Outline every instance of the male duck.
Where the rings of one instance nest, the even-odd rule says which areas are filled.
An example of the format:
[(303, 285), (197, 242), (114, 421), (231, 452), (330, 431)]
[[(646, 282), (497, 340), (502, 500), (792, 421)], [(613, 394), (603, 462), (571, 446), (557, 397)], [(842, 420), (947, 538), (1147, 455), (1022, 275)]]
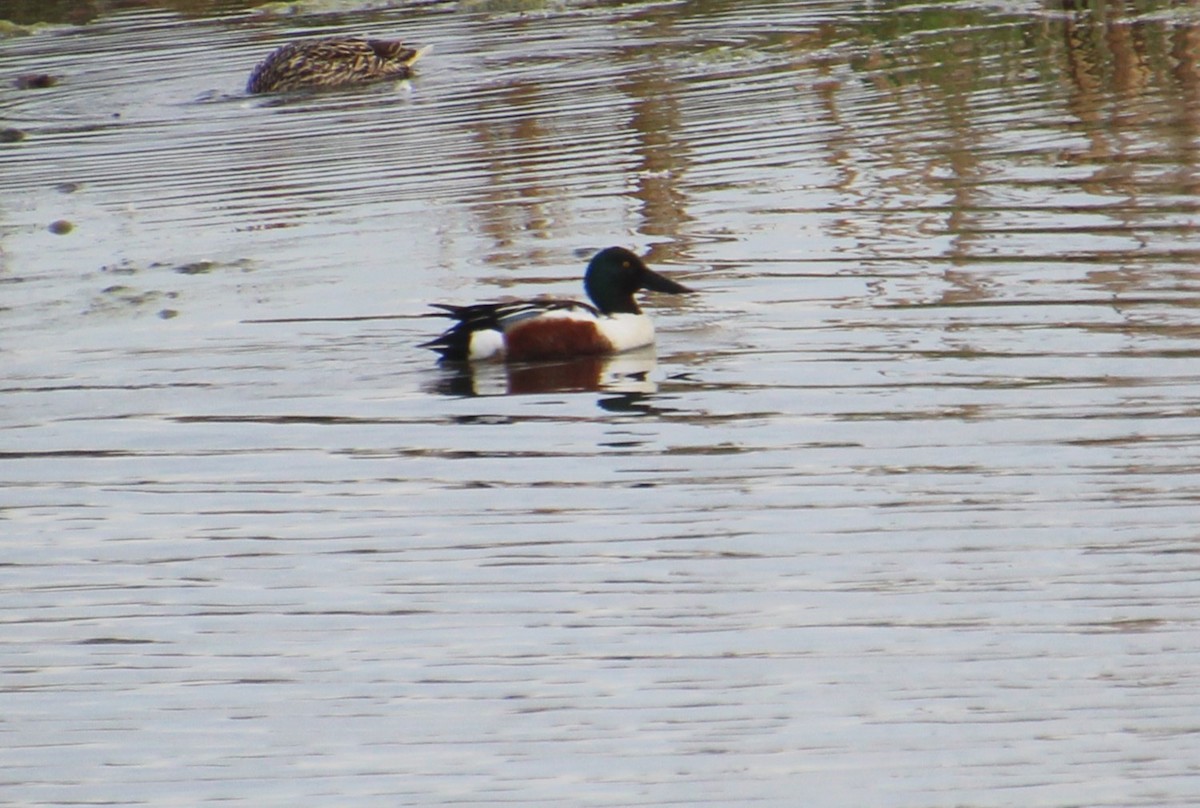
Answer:
[(399, 80), (409, 77), (411, 65), (427, 50), (410, 48), (400, 41), (339, 37), (289, 43), (274, 51), (254, 69), (247, 86), (247, 92), (252, 94), (312, 89), (336, 89), (387, 80)]
[(652, 321), (640, 310), (633, 294), (640, 289), (677, 294), (689, 293), (693, 291), (649, 269), (637, 255), (622, 247), (611, 247), (598, 252), (589, 263), (584, 280), (585, 289), (594, 306), (574, 300), (538, 299), (459, 306), (431, 304), (444, 311), (427, 316), (448, 316), (458, 321), (434, 340), (421, 344), (439, 353), (443, 361), (499, 360), (513, 362), (567, 359), (583, 356), (618, 353), (653, 344), (654, 332)]

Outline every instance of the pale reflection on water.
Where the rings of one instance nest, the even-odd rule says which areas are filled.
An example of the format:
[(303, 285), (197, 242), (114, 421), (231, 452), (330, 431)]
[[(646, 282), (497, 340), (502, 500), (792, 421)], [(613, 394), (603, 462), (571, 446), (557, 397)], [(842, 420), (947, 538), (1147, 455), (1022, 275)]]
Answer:
[[(0, 463), (3, 797), (13, 804), (114, 803), (648, 805), (1193, 805), (1200, 801), (1196, 493), (1200, 486), (1196, 302), (1197, 18), (1165, 2), (919, 4), (812, 1), (427, 5), (274, 15), (226, 2), (113, 13), (89, 5), (0, 47), (0, 126), (24, 137), (0, 144)], [(621, 242), (702, 294), (646, 301), (659, 329), (657, 352), (537, 366), (438, 367), (420, 344), (439, 329), (426, 304), (543, 293), (575, 297), (588, 255)], [(434, 47), (411, 82), (337, 94), (254, 100), (240, 93), (251, 66), (282, 40), (334, 32), (391, 35)], [(46, 73), (52, 87), (18, 90), (15, 77)]]

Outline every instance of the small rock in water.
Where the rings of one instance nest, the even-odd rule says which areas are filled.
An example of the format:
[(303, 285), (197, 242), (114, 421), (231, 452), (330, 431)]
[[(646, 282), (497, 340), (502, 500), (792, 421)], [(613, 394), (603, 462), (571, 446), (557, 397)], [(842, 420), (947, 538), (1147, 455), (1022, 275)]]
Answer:
[(64, 235), (69, 233), (74, 229), (74, 225), (69, 221), (60, 219), (53, 222), (48, 226), (49, 232), (59, 235)]
[(0, 143), (14, 143), (23, 140), (26, 136), (24, 132), (15, 128), (5, 128), (0, 130)]
[(211, 261), (202, 260), (177, 266), (174, 271), (180, 274), (191, 275), (205, 274), (210, 272), (216, 267), (215, 263)]

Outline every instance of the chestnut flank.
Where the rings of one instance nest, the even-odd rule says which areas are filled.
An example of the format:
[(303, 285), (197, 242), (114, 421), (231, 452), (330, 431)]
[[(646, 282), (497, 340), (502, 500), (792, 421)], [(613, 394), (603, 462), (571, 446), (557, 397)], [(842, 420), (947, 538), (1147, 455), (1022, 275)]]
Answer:
[(600, 333), (594, 323), (566, 318), (535, 318), (519, 324), (505, 335), (507, 356), (510, 361), (561, 359), (579, 356), (612, 353), (614, 348), (611, 342)]

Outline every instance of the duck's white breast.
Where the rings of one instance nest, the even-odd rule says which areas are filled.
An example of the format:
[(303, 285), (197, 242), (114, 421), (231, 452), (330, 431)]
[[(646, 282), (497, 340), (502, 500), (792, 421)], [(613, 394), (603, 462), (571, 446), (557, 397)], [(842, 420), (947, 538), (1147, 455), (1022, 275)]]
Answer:
[(609, 316), (600, 318), (599, 325), (603, 334), (613, 344), (615, 352), (622, 352), (653, 344), (655, 337), (654, 327), (650, 318), (644, 314), (617, 313)]

